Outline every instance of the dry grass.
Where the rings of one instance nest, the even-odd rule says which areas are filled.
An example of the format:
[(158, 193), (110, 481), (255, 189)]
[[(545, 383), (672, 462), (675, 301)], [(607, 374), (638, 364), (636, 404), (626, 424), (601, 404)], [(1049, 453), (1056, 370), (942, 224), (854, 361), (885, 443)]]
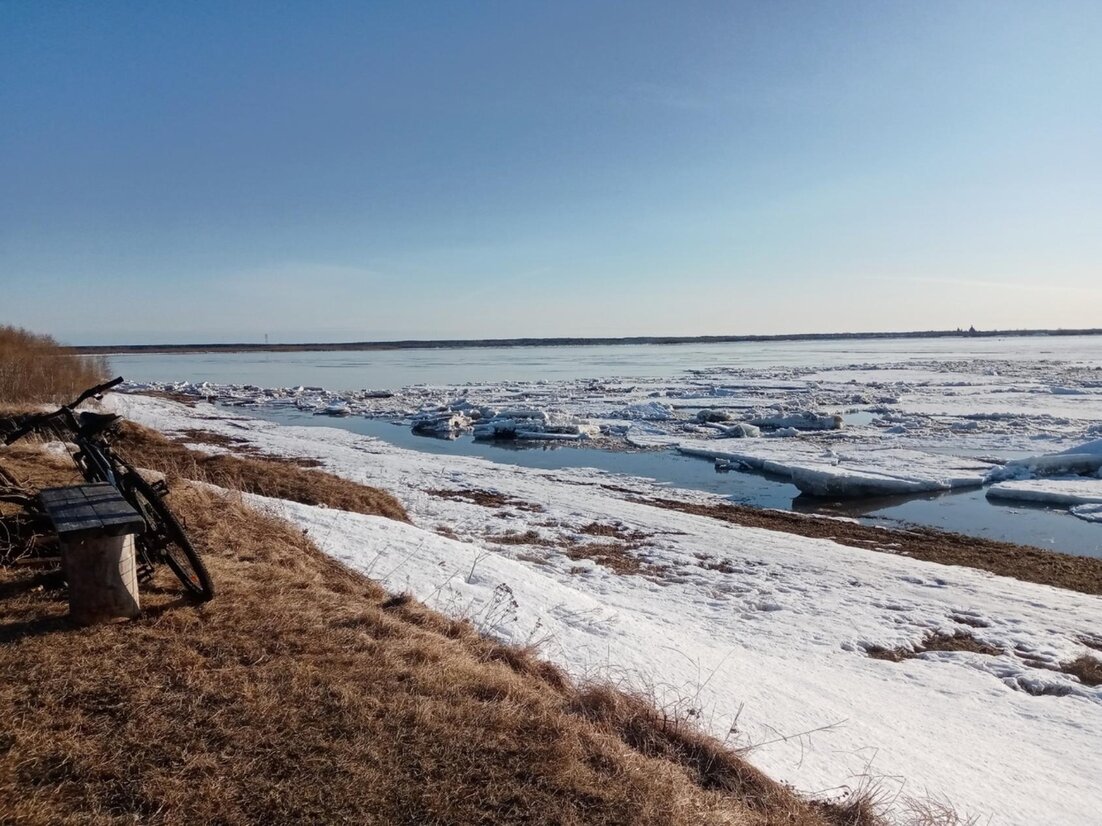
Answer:
[(813, 538), (822, 538), (870, 551), (892, 553), (941, 564), (966, 566), (1025, 581), (1054, 586), (1102, 596), (1102, 559), (1072, 555), (920, 527), (903, 530), (891, 530), (838, 520), (732, 504), (701, 504), (661, 498), (642, 498), (632, 495), (629, 501), (707, 517), (734, 524), (780, 531)]
[[(133, 622), (87, 629), (69, 627), (63, 593), (54, 581), (16, 569), (0, 569), (0, 809), (6, 823), (299, 823), (350, 822), (384, 824), (737, 824), (866, 824), (855, 810), (808, 803), (762, 775), (738, 754), (639, 699), (606, 687), (575, 688), (562, 672), (527, 651), (481, 638), (470, 625), (436, 614), (407, 597), (389, 597), (375, 584), (325, 558), (297, 529), (201, 488), (178, 486), (171, 499), (212, 571), (221, 595), (200, 607), (181, 601), (171, 580), (159, 579), (143, 593), (144, 616)], [(60, 466), (49, 483), (65, 482)]]
[(500, 509), (511, 507), (525, 512), (538, 513), (545, 511), (543, 506), (493, 491), (477, 489), (426, 489), (426, 493), (435, 497), (461, 501), (482, 506), (487, 508)]
[(108, 379), (106, 358), (97, 356), (81, 356), (66, 348), (61, 347), (53, 338), (10, 326), (0, 326), (0, 400), (7, 403), (67, 402), (85, 389)]
[[(309, 505), (322, 505), (352, 512), (379, 515), (408, 522), (409, 518), (404, 508), (390, 493), (302, 465), (298, 462), (269, 457), (245, 457), (225, 454), (211, 455), (188, 449), (183, 443), (169, 440), (157, 432), (129, 422), (121, 423), (115, 442), (121, 454), (140, 467), (164, 472), (171, 480), (180, 478), (207, 482), (224, 488), (289, 500)], [(206, 437), (206, 431), (191, 431), (184, 439), (194, 442)]]
[(1088, 655), (1082, 655), (1074, 660), (1061, 665), (1060, 671), (1077, 677), (1083, 685), (1091, 686), (1102, 685), (1102, 661)]
[(890, 648), (879, 646), (869, 646), (865, 653), (872, 658), (896, 662), (916, 657), (928, 651), (963, 651), (995, 656), (1004, 653), (1002, 649), (976, 639), (966, 631), (958, 631), (952, 634), (947, 634), (939, 632), (927, 634), (923, 641), (913, 648), (904, 647)]

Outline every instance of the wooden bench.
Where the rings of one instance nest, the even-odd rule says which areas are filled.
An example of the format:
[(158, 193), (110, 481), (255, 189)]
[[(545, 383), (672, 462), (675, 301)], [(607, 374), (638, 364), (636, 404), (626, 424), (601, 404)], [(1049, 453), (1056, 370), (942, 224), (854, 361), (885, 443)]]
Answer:
[(38, 495), (39, 502), (52, 523), (60, 541), (62, 562), (69, 588), (70, 615), (77, 624), (88, 625), (133, 618), (140, 613), (134, 536), (144, 529), (144, 520), (112, 485), (101, 483), (69, 487), (44, 489)]

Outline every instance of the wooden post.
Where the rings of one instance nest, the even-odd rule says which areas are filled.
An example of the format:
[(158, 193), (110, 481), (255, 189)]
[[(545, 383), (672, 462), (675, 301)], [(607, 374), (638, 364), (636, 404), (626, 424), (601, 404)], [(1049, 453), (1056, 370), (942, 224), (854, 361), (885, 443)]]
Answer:
[(76, 624), (87, 625), (118, 621), (138, 616), (140, 611), (134, 537), (144, 526), (143, 520), (112, 486), (104, 484), (44, 490), (38, 495), (59, 536), (64, 570), (69, 589), (70, 614)]
[(61, 542), (62, 561), (69, 590), (70, 614), (75, 623), (82, 625), (91, 625), (133, 618), (141, 614), (133, 535), (77, 538)]

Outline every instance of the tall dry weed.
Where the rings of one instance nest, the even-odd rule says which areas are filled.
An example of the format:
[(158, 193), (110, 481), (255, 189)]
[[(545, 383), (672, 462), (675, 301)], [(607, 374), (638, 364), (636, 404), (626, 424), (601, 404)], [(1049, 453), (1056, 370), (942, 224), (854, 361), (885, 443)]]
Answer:
[(6, 325), (0, 327), (0, 401), (10, 404), (21, 403), (60, 403), (70, 400), (86, 388), (104, 381), (108, 376), (108, 364), (103, 356), (82, 356), (62, 346), (53, 337)]

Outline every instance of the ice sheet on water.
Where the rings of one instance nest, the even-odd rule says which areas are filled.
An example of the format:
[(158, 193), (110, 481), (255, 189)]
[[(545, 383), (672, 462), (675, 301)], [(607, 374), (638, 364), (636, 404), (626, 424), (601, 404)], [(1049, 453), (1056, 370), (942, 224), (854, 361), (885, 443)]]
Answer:
[(1074, 506), (1069, 511), (1075, 516), (1089, 522), (1102, 523), (1102, 504), (1087, 504)]
[(989, 498), (1015, 500), (1054, 505), (1070, 506), (1096, 504), (1102, 504), (1102, 479), (1077, 477), (1049, 478), (1005, 481), (994, 484), (988, 488), (986, 494)]
[(907, 494), (980, 486), (991, 467), (990, 463), (979, 460), (891, 447), (848, 446), (842, 443), (829, 447), (803, 440), (789, 439), (779, 441), (762, 439), (738, 443), (737, 448), (726, 442), (698, 440), (681, 440), (676, 447), (683, 454), (723, 461), (787, 477), (804, 493), (820, 497), (843, 498)]
[(1102, 474), (1102, 439), (1095, 439), (1057, 453), (1035, 456), (1009, 461), (1003, 467), (993, 470), (987, 481), (996, 482), (1007, 480), (1063, 475), (1095, 475)]

